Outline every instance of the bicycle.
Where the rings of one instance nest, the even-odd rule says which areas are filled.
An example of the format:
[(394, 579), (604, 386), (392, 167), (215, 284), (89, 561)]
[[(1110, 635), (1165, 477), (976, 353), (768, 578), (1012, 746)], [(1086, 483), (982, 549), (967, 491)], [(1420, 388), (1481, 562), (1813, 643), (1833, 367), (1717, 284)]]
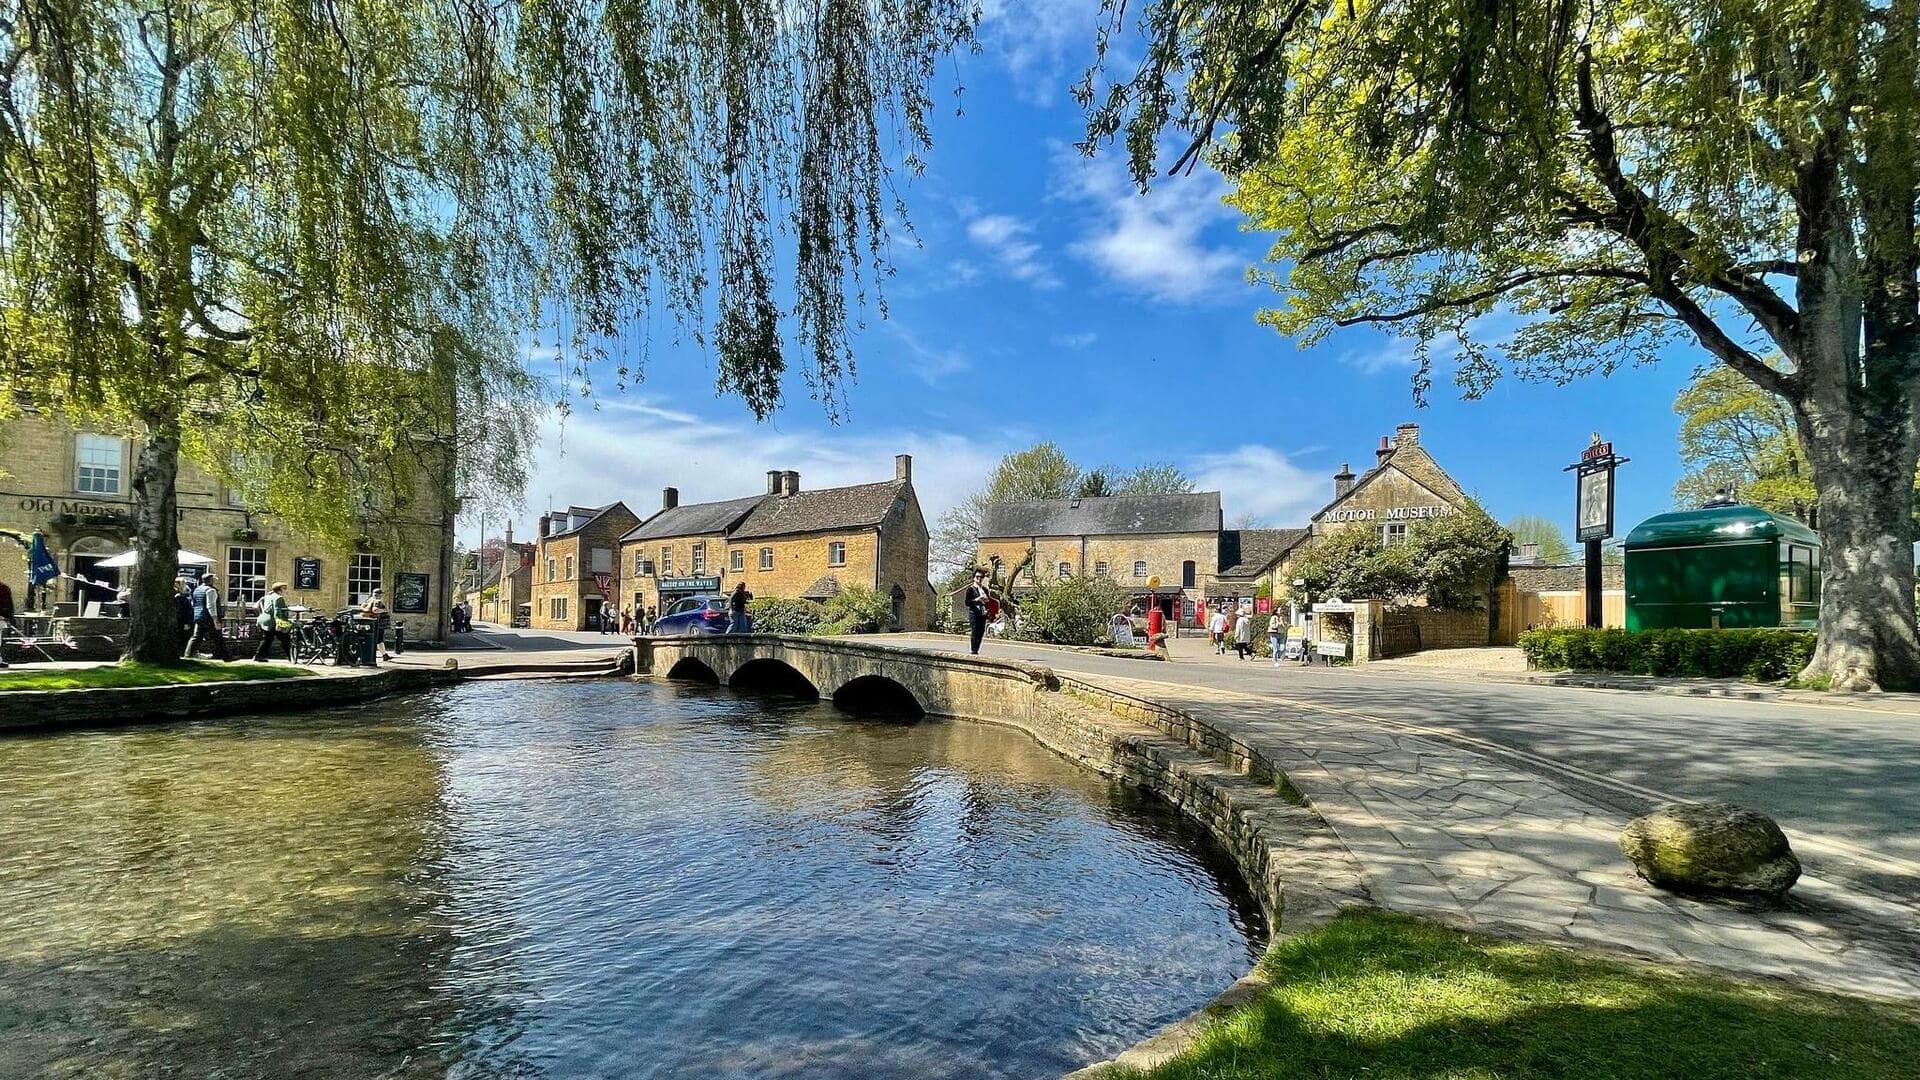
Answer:
[(292, 656), (293, 662), (305, 664), (337, 663), (343, 629), (334, 618), (314, 613), (304, 620), (296, 622), (290, 637), (293, 643)]

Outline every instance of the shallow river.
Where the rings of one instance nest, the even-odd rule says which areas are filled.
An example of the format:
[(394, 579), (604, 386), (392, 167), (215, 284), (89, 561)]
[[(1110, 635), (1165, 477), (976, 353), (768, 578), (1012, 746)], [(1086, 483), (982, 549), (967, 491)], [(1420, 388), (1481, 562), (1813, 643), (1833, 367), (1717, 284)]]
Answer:
[(1202, 1004), (1247, 969), (1265, 928), (1221, 850), (1166, 806), (1073, 768), (1018, 732), (967, 722), (851, 720), (823, 705), (737, 696), (719, 689), (606, 682), (489, 682), (352, 709), (109, 731), (0, 738), (0, 1076), (263, 1076), (1044, 1077), (1108, 1055)]

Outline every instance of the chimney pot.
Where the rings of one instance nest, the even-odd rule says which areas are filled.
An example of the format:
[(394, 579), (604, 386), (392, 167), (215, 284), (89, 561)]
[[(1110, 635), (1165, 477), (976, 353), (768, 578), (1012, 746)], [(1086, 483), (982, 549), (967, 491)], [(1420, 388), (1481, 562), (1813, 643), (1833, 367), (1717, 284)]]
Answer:
[(678, 507), (679, 493), (676, 487), (668, 486), (663, 488), (662, 505), (663, 510), (670, 510)]
[(1403, 423), (1397, 426), (1396, 432), (1395, 445), (1400, 446), (1418, 445), (1420, 440), (1419, 436), (1420, 428), (1417, 423)]
[(549, 536), (551, 528), (551, 515), (547, 514), (543, 514), (539, 519), (538, 527), (539, 531), (539, 536), (543, 539)]
[(798, 493), (800, 489), (800, 474), (796, 471), (786, 470), (781, 475), (782, 496), (790, 497)]
[(1341, 469), (1334, 477), (1334, 495), (1335, 499), (1342, 497), (1351, 490), (1355, 482), (1355, 476), (1351, 471), (1348, 463), (1343, 462)]
[(895, 458), (896, 472), (896, 480), (910, 481), (912, 477), (912, 456), (908, 454), (897, 454)]
[(1393, 444), (1390, 438), (1386, 436), (1382, 436), (1376, 452), (1377, 462), (1383, 462), (1393, 451)]
[(781, 491), (782, 474), (780, 470), (767, 470), (767, 495), (778, 495)]

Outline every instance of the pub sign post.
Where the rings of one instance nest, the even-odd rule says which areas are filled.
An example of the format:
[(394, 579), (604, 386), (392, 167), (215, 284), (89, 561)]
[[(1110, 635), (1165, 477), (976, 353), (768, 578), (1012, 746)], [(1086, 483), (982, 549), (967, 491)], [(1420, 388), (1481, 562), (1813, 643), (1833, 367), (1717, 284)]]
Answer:
[(1603, 609), (1602, 543), (1614, 534), (1614, 491), (1615, 469), (1631, 459), (1616, 455), (1610, 442), (1603, 441), (1596, 431), (1579, 461), (1563, 470), (1576, 472), (1576, 539), (1584, 545), (1584, 567), (1586, 602), (1586, 627), (1599, 629), (1604, 623)]

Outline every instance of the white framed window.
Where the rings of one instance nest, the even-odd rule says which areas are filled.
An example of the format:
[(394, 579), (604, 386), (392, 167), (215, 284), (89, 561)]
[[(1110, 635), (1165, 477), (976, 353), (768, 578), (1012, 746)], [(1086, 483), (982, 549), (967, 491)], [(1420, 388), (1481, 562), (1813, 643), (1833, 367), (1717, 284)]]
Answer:
[(557, 621), (565, 621), (568, 616), (568, 598), (563, 596), (550, 598), (550, 619)]
[(659, 565), (662, 575), (671, 574), (673, 569), (672, 549), (670, 545), (662, 545), (660, 549)]
[(565, 580), (575, 580), (575, 557), (570, 555), (565, 558)]
[(1403, 523), (1383, 523), (1378, 527), (1380, 539), (1383, 544), (1391, 544), (1405, 539), (1407, 534), (1407, 525)]
[(744, 549), (733, 549), (730, 553), (730, 571), (739, 572), (744, 570)]
[(554, 557), (549, 556), (546, 560), (546, 581), (551, 582), (555, 581), (557, 576), (557, 565)]
[(763, 547), (759, 549), (759, 569), (763, 571), (772, 570), (774, 563), (774, 549), (771, 547)]
[(228, 547), (226, 564), (227, 596), (232, 600), (247, 603), (258, 603), (266, 592), (267, 549), (263, 547)]
[(704, 575), (706, 567), (706, 552), (704, 543), (697, 543), (692, 546), (691, 553), (691, 575), (700, 576)]
[(1071, 575), (1071, 567), (1069, 563), (1065, 561), (1061, 561), (1057, 563), (1057, 578), (1062, 579), (1068, 579)]
[(122, 475), (126, 446), (125, 440), (114, 436), (95, 434), (80, 434), (75, 436), (75, 491), (79, 493), (117, 495), (122, 492)]
[(646, 575), (647, 571), (647, 564), (643, 550), (636, 549), (634, 553), (633, 568), (633, 572), (636, 577), (642, 577)]
[(1137, 560), (1133, 562), (1133, 577), (1143, 579), (1148, 576), (1147, 562), (1144, 560)]
[(351, 557), (348, 569), (347, 582), (350, 603), (359, 603), (376, 588), (381, 588), (383, 581), (383, 562), (380, 554), (368, 553), (356, 553)]
[(1105, 561), (1096, 561), (1094, 569), (1095, 576), (1103, 578), (1109, 576), (1109, 564)]
[(846, 544), (842, 542), (829, 542), (828, 547), (828, 566), (844, 566), (846, 562)]

